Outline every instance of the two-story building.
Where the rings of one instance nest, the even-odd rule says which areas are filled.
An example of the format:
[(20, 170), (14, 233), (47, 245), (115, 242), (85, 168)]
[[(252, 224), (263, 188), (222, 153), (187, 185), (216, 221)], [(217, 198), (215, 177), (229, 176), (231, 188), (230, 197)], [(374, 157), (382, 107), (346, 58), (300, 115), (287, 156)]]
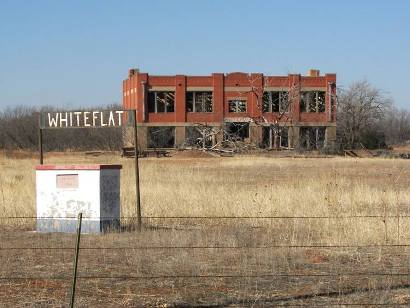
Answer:
[(318, 70), (310, 70), (307, 76), (292, 74), (285, 76), (266, 76), (260, 73), (214, 73), (209, 76), (188, 76), (184, 75), (166, 76), (149, 75), (130, 68), (128, 77), (123, 83), (123, 109), (137, 109), (139, 149), (143, 150), (150, 148), (163, 148), (178, 147), (193, 141), (199, 133), (195, 128), (199, 125), (212, 128), (217, 132), (211, 142), (215, 143), (224, 138), (224, 134), (236, 135), (242, 140), (262, 147), (315, 148), (333, 145), (336, 137), (336, 74), (326, 74), (321, 76)]

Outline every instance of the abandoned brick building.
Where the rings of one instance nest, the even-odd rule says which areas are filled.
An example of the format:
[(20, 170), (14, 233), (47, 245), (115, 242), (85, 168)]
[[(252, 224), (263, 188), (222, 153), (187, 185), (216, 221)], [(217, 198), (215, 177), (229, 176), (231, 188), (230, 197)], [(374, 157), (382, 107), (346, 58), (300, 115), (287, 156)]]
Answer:
[(266, 148), (320, 148), (333, 145), (336, 137), (336, 109), (335, 105), (336, 89), (336, 74), (320, 75), (319, 70), (310, 70), (307, 76), (292, 74), (285, 76), (268, 76), (258, 73), (249, 74), (238, 72), (226, 74), (214, 73), (209, 76), (187, 76), (183, 75), (167, 76), (155, 76), (140, 72), (136, 69), (130, 69), (128, 77), (123, 83), (123, 109), (137, 109), (138, 142), (140, 150), (151, 148), (170, 148), (191, 145), (201, 139), (201, 144), (211, 146), (223, 141), (228, 136), (232, 139)]

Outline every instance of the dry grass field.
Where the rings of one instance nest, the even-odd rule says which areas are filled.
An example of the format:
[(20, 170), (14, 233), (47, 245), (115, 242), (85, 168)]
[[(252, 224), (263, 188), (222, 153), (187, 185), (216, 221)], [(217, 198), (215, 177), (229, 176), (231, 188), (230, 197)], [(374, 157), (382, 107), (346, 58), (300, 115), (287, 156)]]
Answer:
[[(224, 158), (180, 153), (170, 158), (141, 158), (141, 198), (144, 228), (141, 233), (126, 229), (122, 232), (82, 236), (79, 266), (77, 307), (159, 306), (166, 307), (220, 307), (293, 305), (322, 306), (364, 304), (410, 305), (410, 242), (410, 161), (396, 159), (306, 158), (297, 157), (241, 156)], [(0, 306), (66, 306), (69, 299), (74, 241), (74, 234), (36, 234), (34, 219), (12, 219), (7, 217), (35, 216), (35, 157), (3, 154), (0, 159)], [(133, 161), (113, 154), (96, 157), (66, 153), (46, 155), (44, 163), (119, 163), (123, 165), (121, 187), (123, 226), (131, 226), (135, 212)], [(153, 218), (178, 216), (202, 218)], [(219, 216), (231, 218), (204, 218)]]

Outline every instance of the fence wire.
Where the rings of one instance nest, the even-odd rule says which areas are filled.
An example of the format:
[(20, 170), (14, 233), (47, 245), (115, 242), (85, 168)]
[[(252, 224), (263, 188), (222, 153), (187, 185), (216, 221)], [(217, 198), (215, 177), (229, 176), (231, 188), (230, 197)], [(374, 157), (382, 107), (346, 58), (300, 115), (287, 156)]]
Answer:
[[(211, 219), (209, 220), (216, 219), (344, 219), (367, 218), (410, 218), (410, 215), (406, 214), (400, 214), (398, 215), (343, 215), (313, 216), (142, 216), (141, 219)], [(77, 217), (61, 217), (43, 216), (39, 217), (35, 216), (2, 216), (0, 220), (13, 219), (77, 219)], [(137, 219), (137, 216), (121, 216), (120, 219)], [(107, 216), (103, 216), (98, 219), (115, 219), (118, 217)], [(95, 219), (95, 217), (84, 216), (83, 219)]]
[[(269, 279), (273, 280), (297, 278), (318, 279), (325, 278), (336, 281), (346, 278), (369, 279), (369, 278), (382, 279), (387, 277), (405, 279), (399, 285), (387, 285), (383, 286), (384, 291), (400, 288), (410, 288), (410, 267), (407, 262), (407, 268), (401, 267), (395, 270), (386, 268), (382, 270), (360, 270), (348, 272), (340, 271), (301, 273), (290, 269), (286, 272), (268, 272), (245, 274), (231, 273), (187, 274), (181, 273), (157, 275), (135, 275), (131, 274), (121, 275), (99, 275), (80, 271), (77, 279), (84, 281), (93, 280), (151, 281), (172, 280), (192, 281), (231, 279), (237, 280), (250, 279)], [(331, 250), (344, 249), (385, 249), (394, 254), (390, 249), (403, 249), (401, 256), (409, 257), (408, 250), (410, 243), (341, 244), (296, 244), (242, 245), (215, 244), (209, 245), (132, 245), (88, 246), (83, 244), (79, 247), (79, 251), (119, 251), (123, 254), (127, 251), (158, 251), (162, 250), (167, 252), (178, 251), (209, 251), (205, 252), (218, 254), (209, 250), (253, 251), (260, 250), (288, 249), (292, 250), (305, 249), (327, 249)], [(273, 219), (277, 220), (330, 219), (340, 220), (351, 219), (381, 219), (381, 223), (387, 219), (409, 218), (410, 215), (335, 215), (313, 216), (142, 216), (146, 228), (150, 220), (193, 220), (200, 224), (202, 220), (266, 220)], [(6, 244), (3, 240), (0, 244), (0, 252), (13, 251), (24, 254), (24, 251), (44, 251), (44, 255), (49, 251), (74, 251), (74, 246), (59, 245), (39, 246), (34, 244), (23, 246)], [(69, 281), (73, 278), (69, 275), (29, 275), (25, 276), (0, 274), (0, 281), (44, 281), (51, 280)], [(389, 303), (365, 302), (357, 303), (345, 302), (336, 304), (328, 303), (322, 305), (315, 302), (314, 306), (332, 306), (336, 305), (357, 306), (365, 305), (376, 306), (393, 305)], [(38, 219), (39, 217), (27, 216), (12, 216), (8, 217), (0, 217), (0, 221), (9, 220), (23, 220)], [(275, 303), (275, 306), (281, 306), (280, 299), (271, 298), (265, 302)], [(123, 216), (121, 220), (137, 220), (136, 216)], [(310, 305), (286, 303), (282, 306), (310, 306)], [(334, 291), (329, 291), (316, 294), (325, 297)], [(286, 301), (298, 301), (298, 297), (289, 297)], [(121, 234), (121, 232), (108, 232), (108, 234)], [(76, 219), (76, 217), (64, 217), (64, 219)], [(56, 217), (40, 217), (45, 219), (52, 219)], [(83, 217), (84, 221), (92, 217)], [(403, 306), (399, 302), (394, 306)], [(100, 219), (108, 219), (113, 217), (106, 217)], [(81, 253), (79, 262), (81, 267)], [(376, 288), (366, 291), (378, 290)], [(39, 234), (47, 237), (47, 234)]]

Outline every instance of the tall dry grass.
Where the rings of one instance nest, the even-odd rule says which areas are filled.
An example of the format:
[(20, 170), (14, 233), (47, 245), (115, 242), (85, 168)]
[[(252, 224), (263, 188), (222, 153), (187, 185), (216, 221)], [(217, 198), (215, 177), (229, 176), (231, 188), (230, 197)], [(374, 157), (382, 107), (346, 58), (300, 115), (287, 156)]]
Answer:
[[(384, 215), (391, 216), (409, 214), (410, 204), (410, 193), (408, 188), (410, 183), (410, 163), (405, 160), (384, 159), (316, 158), (275, 158), (251, 156), (228, 158), (149, 158), (140, 160), (141, 198), (143, 216), (338, 216), (361, 215)], [(370, 218), (362, 219), (330, 219), (326, 220), (304, 219), (289, 220), (284, 223), (283, 230), (292, 226), (302, 232), (316, 230), (315, 238), (335, 238), (339, 240), (359, 237), (367, 242), (379, 238), (399, 238), (408, 233), (408, 219), (401, 218), (398, 232), (395, 218), (381, 220)], [(0, 181), (0, 216), (35, 216), (35, 159), (15, 159), (3, 156), (0, 161), (1, 174)], [(123, 165), (121, 183), (122, 217), (135, 216), (135, 184), (133, 160), (111, 155), (91, 157), (66, 153), (66, 155), (46, 155), (46, 163), (119, 163)], [(282, 224), (277, 220), (246, 220), (246, 223), (263, 224)], [(242, 224), (245, 220), (230, 220), (236, 224)]]
[[(177, 158), (145, 159), (140, 160), (141, 193), (144, 215), (192, 216), (225, 215), (231, 216), (308, 215), (351, 214), (371, 214), (388, 212), (395, 213), (398, 204), (410, 204), (410, 195), (408, 191), (410, 164), (405, 160), (382, 159), (316, 158), (306, 159), (294, 158), (235, 157), (234, 158), (186, 159)], [(35, 159), (15, 159), (2, 156), (0, 160), (1, 175), (0, 182), (0, 203), (1, 215), (35, 215)], [(133, 160), (110, 155), (99, 157), (90, 157), (68, 154), (46, 157), (46, 163), (119, 163), (123, 165), (121, 186), (122, 204), (122, 215), (127, 216), (134, 214), (135, 195)]]
[[(341, 216), (339, 219), (294, 218), (284, 219), (143, 219), (147, 229), (142, 232), (107, 233), (102, 235), (82, 235), (79, 275), (99, 276), (228, 275), (353, 273), (361, 272), (368, 273), (409, 272), (408, 247), (313, 247), (308, 245), (352, 245), (408, 243), (410, 236), (410, 219), (396, 216), (410, 213), (409, 161), (388, 159), (310, 158), (276, 158), (249, 156), (228, 158), (150, 158), (141, 160), (141, 180), (142, 208), (144, 216)], [(360, 277), (266, 277), (237, 279), (221, 278), (212, 279), (108, 280), (80, 280), (78, 301), (85, 306), (96, 306), (103, 301), (107, 307), (128, 306), (154, 306), (180, 303), (191, 306), (207, 303), (216, 304), (236, 303), (247, 307), (259, 301), (267, 306), (277, 304), (302, 304), (354, 302), (401, 303), (400, 287), (408, 285), (408, 277), (385, 277), (365, 275)], [(0, 217), (15, 216), (35, 216), (35, 158), (4, 157), (0, 158)], [(72, 250), (11, 250), (4, 249), (0, 266), (0, 272), (4, 277), (58, 275), (70, 276), (72, 263)], [(121, 188), (122, 216), (125, 225), (131, 222), (126, 217), (135, 215), (134, 175), (133, 160), (110, 155), (93, 158), (82, 155), (67, 153), (63, 155), (47, 154), (45, 163), (119, 163), (123, 164)], [(0, 298), (11, 307), (23, 299), (38, 303), (45, 299), (56, 306), (65, 304), (67, 285), (64, 281), (59, 285), (33, 285), (10, 282), (9, 288), (0, 288)], [(69, 234), (22, 232), (13, 229), (0, 232), (2, 247), (74, 247), (74, 236)], [(336, 298), (316, 297), (316, 293), (339, 292), (340, 296)], [(390, 218), (381, 217), (345, 218), (352, 215), (377, 215), (394, 216)], [(312, 300), (298, 301), (297, 296), (312, 295)], [(305, 245), (309, 247), (272, 247), (275, 245)], [(119, 249), (86, 250), (87, 248), (108, 247)], [(154, 247), (162, 249), (143, 250), (135, 247)], [(282, 303), (279, 298), (291, 298)], [(15, 220), (0, 220), (11, 223)], [(212, 247), (227, 246), (221, 249)]]

